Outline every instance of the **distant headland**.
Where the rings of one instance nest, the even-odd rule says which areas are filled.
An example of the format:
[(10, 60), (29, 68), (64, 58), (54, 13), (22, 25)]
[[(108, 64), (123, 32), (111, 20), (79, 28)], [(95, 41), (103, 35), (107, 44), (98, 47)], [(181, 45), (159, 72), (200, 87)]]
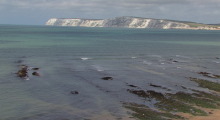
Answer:
[(57, 26), (73, 26), (78, 27), (76, 26), (83, 27), (110, 27), (129, 28), (144, 28), (163, 29), (184, 29), (203, 30), (220, 30), (220, 24), (214, 24), (216, 25), (198, 23), (185, 21), (181, 21), (162, 19), (145, 18), (135, 17), (126, 16), (122, 17), (118, 17), (109, 19), (90, 19), (70, 18), (53, 18), (49, 19), (46, 23), (46, 25)]

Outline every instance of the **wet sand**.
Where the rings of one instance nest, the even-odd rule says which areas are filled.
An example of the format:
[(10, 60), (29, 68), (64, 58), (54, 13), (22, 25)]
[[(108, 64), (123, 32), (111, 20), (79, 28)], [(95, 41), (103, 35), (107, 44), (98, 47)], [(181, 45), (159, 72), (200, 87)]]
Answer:
[(189, 120), (218, 120), (220, 117), (220, 110), (218, 109), (206, 109), (205, 111), (210, 114), (207, 116), (193, 116), (188, 114), (182, 113), (178, 114), (181, 116)]
[(213, 113), (208, 116), (196, 116), (188, 119), (191, 120), (216, 120), (220, 119), (220, 110), (215, 110), (212, 112)]

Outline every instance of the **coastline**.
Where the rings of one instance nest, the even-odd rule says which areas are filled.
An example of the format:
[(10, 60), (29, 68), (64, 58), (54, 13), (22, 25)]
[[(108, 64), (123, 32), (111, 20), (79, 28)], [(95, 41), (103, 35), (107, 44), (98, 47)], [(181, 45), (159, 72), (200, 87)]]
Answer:
[(82, 27), (104, 27), (123, 28), (129, 28), (146, 29), (175, 29), (197, 30), (220, 30), (220, 25), (212, 25), (199, 23), (187, 21), (180, 21), (161, 19), (145, 18), (126, 16), (122, 16), (124, 17), (119, 17), (108, 19), (93, 19), (73, 18), (52, 18), (48, 20), (45, 24), (45, 25), (54, 26), (63, 26)]

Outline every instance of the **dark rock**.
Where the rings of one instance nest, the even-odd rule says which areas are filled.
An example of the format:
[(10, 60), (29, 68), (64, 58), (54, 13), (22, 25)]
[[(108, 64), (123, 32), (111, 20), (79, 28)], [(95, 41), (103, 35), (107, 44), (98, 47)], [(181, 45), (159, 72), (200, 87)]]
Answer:
[(20, 65), (20, 68), (23, 69), (28, 69), (28, 66), (26, 65)]
[(113, 80), (113, 78), (111, 77), (104, 77), (101, 79), (106, 80)]
[(14, 63), (19, 63), (19, 64), (23, 62), (23, 60), (19, 60)]
[(32, 68), (32, 70), (39, 70), (39, 68)]
[[(170, 91), (172, 90), (165, 87), (163, 87), (159, 85), (150, 84), (150, 86), (163, 89)], [(177, 85), (176, 84), (176, 86), (177, 86)]]
[(213, 74), (206, 72), (198, 72), (198, 74), (200, 74), (206, 77), (217, 79), (220, 78), (220, 75)]
[(32, 75), (36, 76), (40, 76), (41, 75), (37, 72), (33, 72)]
[(131, 85), (127, 85), (131, 87), (137, 88), (139, 86)]
[(17, 72), (18, 77), (19, 77), (23, 78), (28, 76), (27, 71), (28, 70), (22, 69)]
[(72, 91), (69, 93), (77, 95), (78, 94), (80, 93), (77, 91)]
[(175, 60), (174, 61), (171, 57), (171, 59), (168, 60), (172, 62), (174, 63), (177, 63), (179, 61)]
[(20, 71), (19, 69), (17, 73), (16, 73), (18, 77), (23, 78), (27, 80), (29, 80), (29, 75), (38, 76), (40, 76), (40, 74), (36, 71), (40, 69), (36, 67), (37, 68), (30, 68), (29, 66), (25, 65), (19, 65)]
[(198, 72), (198, 74), (207, 75), (211, 73), (205, 72)]
[(21, 69), (15, 74), (19, 75), (17, 76), (23, 78), (28, 77), (28, 66), (24, 65), (21, 65)]
[(184, 89), (188, 89), (186, 87), (182, 86), (180, 86)]
[(153, 87), (158, 87), (162, 88), (162, 86), (151, 84), (149, 85)]
[(139, 96), (140, 97), (144, 97), (145, 98), (149, 97), (149, 94), (143, 90), (137, 90), (127, 89), (127, 91), (131, 93)]
[(147, 94), (150, 96), (148, 97), (155, 98), (158, 100), (164, 100), (165, 98), (165, 96), (161, 93), (150, 90), (146, 92), (148, 93)]
[(216, 59), (220, 59), (219, 57), (216, 57)]

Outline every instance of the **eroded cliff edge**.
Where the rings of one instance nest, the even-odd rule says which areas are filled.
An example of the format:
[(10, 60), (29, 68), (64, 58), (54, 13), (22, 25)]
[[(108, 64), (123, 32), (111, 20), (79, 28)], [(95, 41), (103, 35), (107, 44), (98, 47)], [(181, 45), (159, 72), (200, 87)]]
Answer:
[(117, 18), (107, 19), (87, 19), (69, 18), (53, 18), (49, 19), (46, 23), (46, 25), (59, 26), (68, 26), (91, 27), (111, 27), (130, 28), (147, 28), (166, 29), (197, 29), (216, 30), (220, 30), (220, 26), (212, 25), (201, 24), (192, 22), (184, 22), (171, 20), (155, 19), (146, 18), (132, 17), (115, 17)]

